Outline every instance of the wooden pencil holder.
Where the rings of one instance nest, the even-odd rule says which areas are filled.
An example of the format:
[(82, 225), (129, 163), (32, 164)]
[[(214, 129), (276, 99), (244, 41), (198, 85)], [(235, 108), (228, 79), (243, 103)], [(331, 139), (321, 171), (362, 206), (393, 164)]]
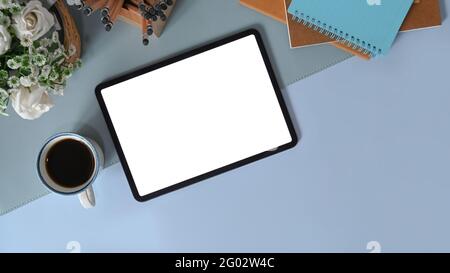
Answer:
[(81, 41), (79, 32), (77, 27), (72, 16), (71, 16), (67, 6), (66, 5), (64, 0), (57, 0), (55, 3), (55, 7), (58, 17), (59, 15), (60, 22), (62, 26), (64, 35), (63, 40), (64, 46), (68, 49), (70, 45), (75, 46), (76, 50), (75, 55), (70, 58), (68, 61), (73, 62), (80, 58), (81, 52)]
[(101, 22), (104, 26), (106, 31), (111, 31), (116, 23), (118, 21), (122, 21), (138, 27), (142, 32), (142, 40), (144, 45), (149, 45), (149, 36), (155, 35), (157, 38), (161, 36), (176, 4), (177, 0), (79, 0), (79, 4), (74, 4), (78, 9), (82, 11), (85, 15), (89, 16), (98, 10), (101, 14)]

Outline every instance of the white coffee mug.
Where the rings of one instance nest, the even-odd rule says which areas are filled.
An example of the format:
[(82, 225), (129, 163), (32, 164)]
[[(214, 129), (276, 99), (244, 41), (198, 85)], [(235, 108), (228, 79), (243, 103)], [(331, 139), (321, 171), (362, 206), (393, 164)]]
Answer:
[[(73, 133), (60, 133), (53, 136), (46, 141), (38, 155), (37, 166), (38, 175), (43, 184), (50, 190), (58, 194), (69, 195), (78, 194), (81, 205), (85, 208), (91, 208), (95, 206), (95, 197), (92, 184), (98, 176), (100, 171), (103, 169), (104, 161), (104, 155), (99, 145), (92, 139)], [(81, 184), (75, 187), (65, 187), (55, 182), (48, 173), (46, 166), (46, 161), (48, 153), (55, 144), (61, 141), (70, 139), (77, 141), (85, 145), (91, 153), (94, 160), (94, 169), (88, 180)]]

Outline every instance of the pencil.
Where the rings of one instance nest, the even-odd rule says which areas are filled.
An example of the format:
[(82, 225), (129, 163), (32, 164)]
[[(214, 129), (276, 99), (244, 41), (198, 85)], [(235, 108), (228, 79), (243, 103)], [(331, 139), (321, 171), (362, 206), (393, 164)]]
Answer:
[(130, 2), (130, 3), (135, 5), (135, 6), (139, 7), (139, 5), (143, 2), (145, 1), (143, 0), (130, 0), (126, 2)]
[(142, 30), (142, 41), (145, 46), (147, 46), (149, 43), (149, 36), (147, 32), (148, 31), (147, 26), (148, 28), (147, 21), (145, 18), (142, 18), (141, 26)]
[(129, 2), (130, 2), (135, 5), (135, 6), (139, 8), (139, 10), (144, 11), (147, 9), (147, 5), (144, 0), (129, 0)]
[[(143, 17), (139, 9), (139, 8), (132, 4), (125, 4), (124, 7), (128, 10), (135, 15), (140, 16), (138, 17)], [(140, 25), (141, 23), (139, 20), (138, 24)]]
[(105, 26), (110, 20), (110, 19), (109, 15), (105, 15), (107, 16), (103, 16), (101, 17), (101, 21)]
[(150, 21), (148, 19), (147, 22), (147, 33), (150, 37), (154, 32), (153, 27)]
[(141, 28), (141, 21), (143, 17), (141, 15), (137, 7), (130, 3), (126, 1), (124, 5), (121, 9), (119, 14), (119, 18), (123, 19), (128, 22), (134, 24), (140, 28)]
[[(167, 17), (166, 16), (164, 12), (167, 8), (167, 5), (163, 2), (165, 1), (159, 1), (159, 2), (153, 5), (152, 6), (153, 9), (156, 16), (160, 18), (163, 21), (165, 21)], [(149, 1), (151, 0), (147, 0), (145, 1)], [(157, 19), (153, 21), (155, 21), (158, 19), (156, 18)], [(153, 2), (155, 2), (154, 0)]]
[(121, 9), (124, 3), (124, 0), (114, 0), (114, 3), (108, 8), (108, 12), (109, 20), (105, 25), (105, 29), (106, 31), (110, 31), (112, 28), (117, 19)]
[(90, 15), (97, 10), (104, 7), (107, 1), (108, 0), (85, 0), (85, 7), (83, 11), (84, 14), (88, 16)]
[(162, 0), (161, 0), (156, 4), (154, 5), (156, 10), (167, 10), (167, 4)]
[(123, 6), (127, 9), (133, 12), (140, 14), (139, 11), (138, 7), (132, 4), (128, 3), (127, 3)]
[(105, 5), (104, 6), (101, 11), (101, 13), (103, 17), (108, 16), (109, 16), (110, 11), (116, 0), (107, 0)]
[(79, 5), (76, 5), (76, 7), (78, 10), (82, 10), (84, 8), (85, 4), (86, 3), (82, 0), (81, 0)]
[(116, 0), (114, 8), (111, 10), (110, 15), (110, 21), (114, 23), (115, 22), (117, 18), (121, 8), (123, 7), (124, 1), (125, 0)]
[(154, 6), (155, 1), (149, 0), (144, 0), (145, 3), (149, 6)]

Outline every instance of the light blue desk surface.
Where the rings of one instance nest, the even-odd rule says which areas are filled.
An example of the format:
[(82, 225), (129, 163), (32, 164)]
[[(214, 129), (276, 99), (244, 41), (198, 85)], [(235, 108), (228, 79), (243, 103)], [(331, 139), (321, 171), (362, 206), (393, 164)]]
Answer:
[[(82, 252), (111, 251), (233, 251), (368, 252), (366, 246), (369, 241), (378, 241), (383, 252), (412, 251), (450, 251), (450, 68), (450, 21), (446, 20), (442, 28), (401, 34), (389, 55), (369, 62), (354, 58), (318, 74), (289, 86), (284, 92), (301, 139), (298, 146), (288, 151), (172, 193), (146, 203), (137, 203), (132, 197), (120, 165), (116, 165), (104, 171), (100, 180), (95, 184), (98, 206), (90, 211), (82, 209), (76, 198), (49, 195), (0, 218), (0, 252), (19, 251), (45, 251), (68, 252), (66, 246), (71, 241), (79, 242)], [(447, 3), (446, 14), (450, 10)]]
[(289, 46), (287, 30), (286, 26), (268, 17), (240, 5), (238, 0), (184, 0), (178, 2), (165, 28), (163, 35), (158, 39), (152, 38), (149, 47), (142, 46), (140, 29), (123, 22), (118, 22), (110, 32), (106, 32), (99, 22), (101, 17), (98, 12), (88, 17), (71, 9), (79, 27), (83, 51), (83, 66), (69, 81), (64, 96), (55, 98), (55, 107), (39, 119), (31, 122), (22, 120), (10, 109), (11, 117), (1, 119), (0, 150), (7, 161), (0, 168), (0, 216), (49, 192), (38, 180), (35, 167), (35, 161), (40, 148), (46, 139), (53, 134), (66, 131), (74, 131), (96, 140), (105, 152), (105, 160), (107, 167), (118, 161), (110, 136), (94, 95), (94, 88), (101, 82), (137, 68), (149, 65), (220, 38), (252, 27), (260, 30), (275, 71), (279, 79), (280, 86), (284, 87), (290, 84), (349, 58), (350, 55), (330, 45), (324, 45), (291, 50)]

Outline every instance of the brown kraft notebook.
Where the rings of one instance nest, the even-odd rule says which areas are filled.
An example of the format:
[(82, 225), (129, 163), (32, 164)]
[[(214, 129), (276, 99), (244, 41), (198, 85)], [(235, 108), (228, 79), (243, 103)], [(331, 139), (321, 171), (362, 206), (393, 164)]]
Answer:
[(240, 4), (241, 4), (251, 9), (253, 9), (265, 15), (270, 17), (283, 23), (286, 23), (286, 19), (285, 8), (283, 0), (240, 0)]

